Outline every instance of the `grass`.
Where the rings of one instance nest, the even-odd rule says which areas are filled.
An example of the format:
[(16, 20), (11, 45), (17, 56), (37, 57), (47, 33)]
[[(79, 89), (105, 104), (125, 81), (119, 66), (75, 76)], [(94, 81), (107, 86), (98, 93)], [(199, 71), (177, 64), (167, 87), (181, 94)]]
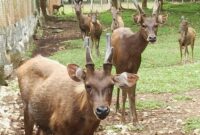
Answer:
[(164, 108), (166, 105), (164, 102), (156, 100), (139, 100), (137, 103), (137, 108), (136, 106), (137, 110), (152, 110), (162, 108)]
[(173, 98), (178, 101), (185, 101), (192, 100), (192, 97), (183, 95), (175, 95)]
[(195, 117), (187, 119), (185, 125), (184, 123), (184, 128), (186, 132), (191, 132), (195, 130), (196, 129), (200, 129), (200, 117)]
[[(151, 99), (147, 99), (149, 100), (138, 100), (136, 104), (136, 106), (137, 110), (141, 110), (139, 111), (144, 110), (153, 110), (166, 107), (166, 106), (165, 102), (157, 100)], [(126, 102), (125, 107), (126, 108), (128, 109), (129, 108), (129, 104), (130, 103)]]

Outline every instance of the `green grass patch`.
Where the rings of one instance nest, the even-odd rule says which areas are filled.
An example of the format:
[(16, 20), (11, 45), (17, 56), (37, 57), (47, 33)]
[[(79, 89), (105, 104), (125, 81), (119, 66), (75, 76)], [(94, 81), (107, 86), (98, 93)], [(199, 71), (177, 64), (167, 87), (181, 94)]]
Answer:
[[(162, 101), (155, 100), (151, 99), (147, 100), (139, 100), (136, 102), (137, 110), (152, 110), (162, 108), (166, 106), (166, 104)], [(126, 108), (128, 109), (129, 107), (129, 102), (126, 102), (125, 107)]]
[(200, 88), (200, 83), (199, 85), (200, 77), (199, 75), (200, 71), (200, 62), (196, 62), (191, 64), (181, 65), (165, 67), (151, 68), (144, 68), (140, 69), (139, 75), (140, 79), (138, 82), (138, 91), (142, 93), (148, 92), (149, 93), (168, 93), (166, 92), (175, 93), (181, 93), (188, 90), (198, 88)]
[(137, 103), (137, 107), (135, 107), (139, 110), (152, 110), (162, 108), (166, 106), (166, 104), (164, 102), (156, 100), (143, 100), (145, 101), (141, 100), (138, 100)]
[(181, 101), (185, 101), (192, 100), (192, 97), (183, 95), (175, 95), (173, 98), (176, 100)]
[(191, 118), (188, 118), (186, 121), (186, 122), (184, 126), (184, 130), (187, 132), (191, 132), (195, 130), (196, 129), (200, 129), (200, 117), (195, 117)]

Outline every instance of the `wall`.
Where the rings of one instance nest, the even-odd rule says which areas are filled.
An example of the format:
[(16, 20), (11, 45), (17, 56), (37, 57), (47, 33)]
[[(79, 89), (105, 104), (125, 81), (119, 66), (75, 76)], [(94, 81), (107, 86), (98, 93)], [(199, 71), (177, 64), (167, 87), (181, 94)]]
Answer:
[(38, 0), (0, 0), (0, 85), (5, 84), (4, 79), (10, 75), (12, 71), (13, 67), (16, 67), (20, 61), (25, 51), (28, 47), (30, 39), (32, 36), (37, 23), (37, 19), (36, 14), (37, 13), (36, 2)]

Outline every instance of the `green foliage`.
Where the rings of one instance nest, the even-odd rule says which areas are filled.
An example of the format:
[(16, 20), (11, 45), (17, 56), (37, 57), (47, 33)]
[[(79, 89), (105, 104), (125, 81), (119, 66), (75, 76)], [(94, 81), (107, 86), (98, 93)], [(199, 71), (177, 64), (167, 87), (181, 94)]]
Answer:
[(164, 10), (168, 11), (169, 12), (174, 12), (189, 13), (198, 13), (199, 15), (200, 11), (200, 8), (199, 3), (186, 3), (176, 4), (172, 4), (165, 2), (164, 5)]
[(200, 129), (200, 117), (192, 117), (194, 118), (189, 118), (186, 120), (186, 124), (185, 122), (184, 128), (186, 132), (190, 132), (196, 129)]

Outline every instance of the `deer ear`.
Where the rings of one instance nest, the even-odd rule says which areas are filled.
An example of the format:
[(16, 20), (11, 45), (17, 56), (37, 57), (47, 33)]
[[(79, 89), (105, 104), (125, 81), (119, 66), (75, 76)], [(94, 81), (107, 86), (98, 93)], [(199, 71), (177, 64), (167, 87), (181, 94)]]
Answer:
[(164, 15), (158, 15), (158, 23), (163, 24), (167, 21), (168, 17), (168, 14)]
[(120, 74), (114, 76), (113, 79), (114, 82), (117, 87), (126, 89), (127, 88), (133, 87), (136, 83), (139, 77), (135, 74), (124, 72)]
[(84, 73), (83, 69), (81, 69), (78, 65), (74, 64), (68, 64), (67, 66), (67, 70), (69, 75), (72, 80), (79, 82), (85, 79), (85, 71)]
[(134, 22), (138, 24), (144, 23), (143, 22), (143, 16), (139, 14), (134, 15), (132, 17)]

